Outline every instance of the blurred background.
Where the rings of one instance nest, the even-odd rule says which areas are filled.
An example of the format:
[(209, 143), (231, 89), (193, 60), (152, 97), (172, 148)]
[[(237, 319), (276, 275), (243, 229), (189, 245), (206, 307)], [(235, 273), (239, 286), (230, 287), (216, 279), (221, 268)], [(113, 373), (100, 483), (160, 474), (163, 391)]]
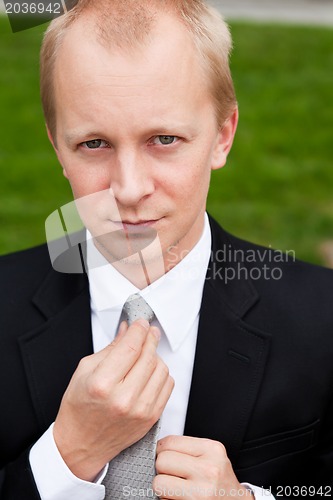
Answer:
[[(231, 63), (240, 109), (240, 123), (235, 143), (226, 167), (213, 174), (208, 209), (225, 229), (240, 237), (282, 250), (294, 250), (297, 258), (333, 267), (333, 0), (210, 0), (229, 20), (234, 42), (234, 49)], [(45, 242), (44, 223), (49, 214), (73, 198), (47, 138), (39, 99), (38, 76), (39, 47), (46, 24), (13, 34), (7, 16), (2, 12), (0, 19), (0, 255)]]

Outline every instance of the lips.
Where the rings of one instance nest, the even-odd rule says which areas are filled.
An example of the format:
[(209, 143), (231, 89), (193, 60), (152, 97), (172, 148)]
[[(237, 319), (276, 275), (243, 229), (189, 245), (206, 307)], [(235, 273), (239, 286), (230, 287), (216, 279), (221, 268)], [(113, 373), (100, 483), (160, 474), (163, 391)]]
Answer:
[(149, 225), (154, 223), (158, 221), (155, 220), (144, 220), (138, 221), (132, 222), (134, 221), (128, 221), (124, 220), (121, 222), (125, 225), (132, 226), (140, 226)]
[(119, 221), (112, 221), (119, 229), (123, 229), (126, 233), (138, 233), (146, 231), (149, 229), (152, 229), (159, 219), (157, 220), (145, 220), (131, 221), (127, 220)]
[(153, 221), (141, 221), (136, 223), (128, 222), (123, 221), (123, 225), (125, 232), (132, 233), (139, 233), (148, 231), (152, 229), (156, 221), (152, 220)]
[(141, 220), (136, 222), (130, 221), (119, 221), (108, 218), (107, 223), (103, 227), (104, 231), (101, 231), (96, 237), (97, 240), (101, 247), (106, 250), (109, 256), (111, 256), (113, 262), (128, 258), (133, 255), (138, 254), (155, 242), (158, 237), (158, 232), (154, 225), (160, 220)]

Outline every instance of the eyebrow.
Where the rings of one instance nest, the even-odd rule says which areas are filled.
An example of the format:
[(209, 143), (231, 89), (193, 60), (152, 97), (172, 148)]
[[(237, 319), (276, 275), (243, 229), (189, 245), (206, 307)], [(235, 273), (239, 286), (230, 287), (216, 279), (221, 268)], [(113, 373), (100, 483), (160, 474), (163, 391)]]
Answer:
[(64, 139), (65, 138), (66, 145), (71, 145), (79, 140), (82, 140), (78, 138), (87, 137), (99, 137), (105, 135), (98, 132), (93, 131), (89, 132), (85, 131), (81, 130), (83, 131), (78, 131), (65, 133)]

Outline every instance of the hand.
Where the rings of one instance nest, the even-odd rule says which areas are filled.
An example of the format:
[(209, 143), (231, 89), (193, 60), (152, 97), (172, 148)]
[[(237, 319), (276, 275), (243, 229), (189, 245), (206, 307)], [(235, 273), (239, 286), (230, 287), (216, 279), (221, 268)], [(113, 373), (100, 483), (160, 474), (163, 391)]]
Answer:
[(158, 441), (156, 467), (157, 475), (154, 479), (153, 488), (157, 496), (163, 499), (178, 500), (184, 500), (215, 499), (220, 497), (245, 498), (254, 498), (251, 492), (239, 483), (235, 475), (223, 445), (219, 442), (206, 439), (181, 436), (169, 436)]
[(74, 475), (86, 481), (93, 481), (106, 464), (123, 450), (144, 436), (161, 415), (173, 389), (174, 383), (166, 366), (157, 355), (156, 350), (160, 336), (159, 329), (150, 326), (146, 320), (138, 320), (129, 327), (123, 322), (114, 341), (102, 351), (82, 359), (72, 378), (63, 398), (54, 426), (54, 438), (59, 451), (67, 465)]

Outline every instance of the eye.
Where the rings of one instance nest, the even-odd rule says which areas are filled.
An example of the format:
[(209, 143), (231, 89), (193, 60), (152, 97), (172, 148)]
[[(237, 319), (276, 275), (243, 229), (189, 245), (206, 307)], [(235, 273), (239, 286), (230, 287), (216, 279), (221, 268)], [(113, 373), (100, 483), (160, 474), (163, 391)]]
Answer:
[(154, 138), (153, 141), (154, 144), (169, 145), (173, 144), (173, 143), (177, 142), (178, 138), (177, 136), (165, 135), (159, 135)]
[(99, 139), (95, 139), (87, 141), (86, 141), (80, 144), (84, 147), (88, 149), (102, 149), (106, 147), (108, 147), (108, 143), (106, 141)]

